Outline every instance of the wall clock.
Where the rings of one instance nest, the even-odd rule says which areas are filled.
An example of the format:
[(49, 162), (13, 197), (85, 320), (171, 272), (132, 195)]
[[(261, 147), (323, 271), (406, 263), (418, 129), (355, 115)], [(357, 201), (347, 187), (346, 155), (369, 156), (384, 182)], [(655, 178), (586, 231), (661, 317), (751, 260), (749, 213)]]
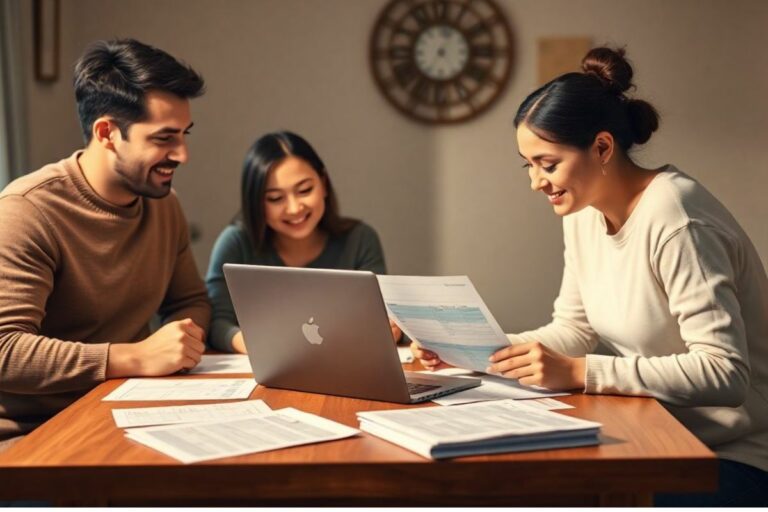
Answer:
[(400, 111), (411, 118), (424, 123), (437, 124), (455, 123), (471, 119), (488, 109), (501, 94), (509, 80), (513, 56), (511, 32), (505, 16), (493, 0), (391, 0), (380, 13), (371, 35), (369, 54), (371, 68), (376, 84), (387, 100)]

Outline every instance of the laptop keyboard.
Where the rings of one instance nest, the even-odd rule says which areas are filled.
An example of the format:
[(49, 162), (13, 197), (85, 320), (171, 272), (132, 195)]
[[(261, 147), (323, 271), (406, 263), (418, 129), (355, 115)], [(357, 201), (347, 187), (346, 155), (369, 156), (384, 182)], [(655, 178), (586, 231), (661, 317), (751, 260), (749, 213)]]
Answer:
[(442, 387), (438, 385), (433, 385), (423, 384), (411, 382), (407, 382), (408, 390), (409, 394), (412, 396), (416, 395), (436, 389)]

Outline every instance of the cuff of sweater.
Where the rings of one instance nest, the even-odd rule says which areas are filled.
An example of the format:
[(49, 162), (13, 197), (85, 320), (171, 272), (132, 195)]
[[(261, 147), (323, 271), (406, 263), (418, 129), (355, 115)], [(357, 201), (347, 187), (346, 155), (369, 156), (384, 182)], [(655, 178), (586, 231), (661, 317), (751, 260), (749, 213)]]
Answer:
[(224, 338), (224, 342), (225, 348), (228, 352), (235, 352), (233, 345), (233, 339), (236, 334), (242, 330), (238, 326), (234, 326), (228, 329)]
[(605, 377), (609, 367), (612, 366), (615, 356), (604, 355), (588, 354), (586, 357), (586, 364), (585, 387), (584, 392), (594, 394), (601, 393), (605, 386), (606, 379)]
[(239, 325), (228, 322), (222, 322), (214, 321), (211, 326), (210, 330), (207, 337), (207, 347), (217, 351), (228, 352), (234, 352), (232, 344), (232, 341), (235, 334), (240, 331)]
[(95, 382), (102, 382), (106, 380), (106, 371), (108, 363), (109, 349), (110, 343), (101, 343), (95, 344), (83, 343), (81, 349), (80, 357), (82, 367), (90, 370), (92, 377)]

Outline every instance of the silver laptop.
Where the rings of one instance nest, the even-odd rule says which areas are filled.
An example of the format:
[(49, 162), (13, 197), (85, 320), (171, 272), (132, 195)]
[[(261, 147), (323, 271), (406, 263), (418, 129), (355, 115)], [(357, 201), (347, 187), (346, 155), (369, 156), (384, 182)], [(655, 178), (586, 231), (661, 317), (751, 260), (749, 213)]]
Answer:
[(239, 324), (243, 334), (254, 376), (258, 383), (271, 387), (400, 403), (415, 403), (480, 385), (480, 379), (460, 378), (403, 371), (392, 336), (387, 314), (376, 277), (373, 272), (224, 264), (224, 274)]

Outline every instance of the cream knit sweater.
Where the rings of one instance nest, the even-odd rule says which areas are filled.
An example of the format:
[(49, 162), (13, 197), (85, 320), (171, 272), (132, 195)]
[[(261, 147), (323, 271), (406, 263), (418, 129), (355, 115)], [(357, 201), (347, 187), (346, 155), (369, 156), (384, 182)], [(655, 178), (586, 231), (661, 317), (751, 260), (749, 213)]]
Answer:
[[(537, 340), (570, 356), (587, 356), (586, 392), (656, 397), (690, 430), (722, 457), (768, 470), (768, 279), (755, 248), (731, 214), (701, 184), (669, 165), (649, 184), (626, 224), (615, 235), (608, 235), (603, 215), (591, 207), (564, 218), (565, 268), (560, 293), (554, 305), (553, 322), (539, 329), (510, 336), (512, 343)], [(599, 340), (617, 355), (590, 355)]]

